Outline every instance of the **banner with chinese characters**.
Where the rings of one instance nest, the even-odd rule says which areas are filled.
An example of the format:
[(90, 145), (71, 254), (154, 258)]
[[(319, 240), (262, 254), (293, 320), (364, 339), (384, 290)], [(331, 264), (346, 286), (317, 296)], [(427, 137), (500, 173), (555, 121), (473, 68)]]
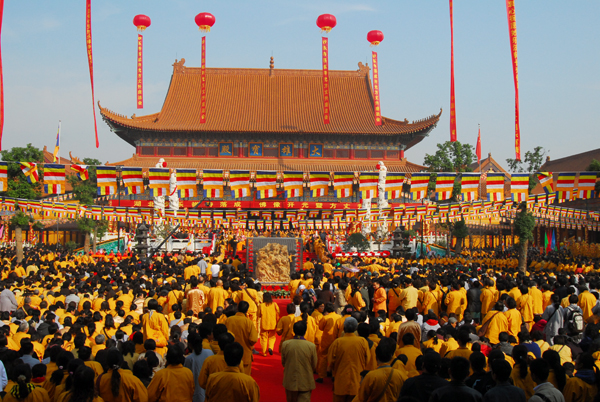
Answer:
[(142, 110), (143, 106), (143, 47), (143, 36), (140, 34), (138, 34), (138, 40), (137, 71), (137, 108)]
[(330, 120), (329, 83), (329, 77), (328, 54), (328, 38), (322, 36), (322, 51), (323, 85), (323, 108), (324, 106), (323, 112), (324, 124), (329, 124)]
[(206, 62), (206, 37), (203, 35), (201, 45), (201, 102), (200, 119), (200, 123), (206, 123)]
[(378, 74), (378, 61), (377, 52), (372, 51), (373, 78), (373, 88), (374, 110), (375, 124), (378, 126), (382, 125), (382, 121), (380, 105), (379, 81)]
[(509, 32), (511, 51), (512, 62), (515, 93), (515, 153), (516, 155), (514, 159), (521, 160), (520, 141), (519, 107), (519, 94), (518, 71), (517, 42), (517, 37), (516, 18), (514, 0), (506, 0), (506, 5), (508, 21)]
[(93, 73), (93, 55), (92, 48), (91, 13), (91, 0), (86, 0), (86, 40), (88, 61), (90, 77), (91, 85), (92, 98), (94, 121), (95, 138), (96, 144), (96, 148), (99, 148), (99, 143), (95, 110), (94, 82)]

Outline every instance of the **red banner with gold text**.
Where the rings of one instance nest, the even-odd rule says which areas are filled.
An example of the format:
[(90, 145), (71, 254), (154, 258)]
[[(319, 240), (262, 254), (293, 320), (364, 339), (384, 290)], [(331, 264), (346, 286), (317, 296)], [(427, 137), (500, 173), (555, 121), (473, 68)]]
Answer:
[(375, 124), (378, 126), (382, 125), (382, 122), (380, 104), (379, 81), (378, 74), (378, 63), (377, 52), (373, 51), (372, 54), (373, 78), (373, 88), (374, 110)]
[(202, 37), (201, 52), (201, 110), (200, 123), (206, 123), (206, 62), (205, 64), (206, 56), (206, 36)]
[(517, 41), (516, 15), (515, 13), (514, 0), (506, 0), (506, 4), (510, 41), (513, 70), (515, 93), (515, 151), (517, 160), (521, 160), (521, 151), (520, 144), (521, 140), (520, 136), (519, 113), (519, 95), (518, 72)]
[(94, 83), (93, 74), (93, 67), (92, 44), (91, 17), (91, 0), (86, 0), (86, 38), (87, 52), (89, 68), (91, 84), (92, 98), (94, 121), (95, 136), (96, 144), (96, 148), (99, 148), (99, 143), (96, 118), (95, 109)]
[(453, 0), (449, 0), (450, 14), (451, 41), (451, 69), (450, 106), (450, 132), (451, 136), (450, 141), (453, 142), (457, 141), (456, 128), (456, 122), (455, 99), (454, 74), (454, 53), (453, 30)]
[(143, 36), (140, 34), (138, 34), (138, 42), (137, 49), (138, 47), (137, 64), (137, 108), (142, 110), (143, 106)]
[(324, 110), (323, 112), (324, 124), (330, 124), (330, 116), (329, 77), (328, 54), (328, 38), (322, 36), (322, 49), (323, 71), (323, 94), (324, 98), (323, 102)]
[[(1, 49), (0, 45), (0, 150), (2, 150), (2, 138), (4, 122), (4, 103), (3, 82), (3, 73), (2, 64)], [(3, 16), (4, 0), (0, 0), (0, 36), (1, 34)]]

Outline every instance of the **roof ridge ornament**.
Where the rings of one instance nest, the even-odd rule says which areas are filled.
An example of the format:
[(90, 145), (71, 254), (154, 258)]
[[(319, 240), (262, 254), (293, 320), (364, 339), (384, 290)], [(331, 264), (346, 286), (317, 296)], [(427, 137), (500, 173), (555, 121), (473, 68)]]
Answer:
[(185, 58), (183, 58), (179, 61), (176, 59), (173, 65), (174, 69), (174, 73), (185, 73), (185, 69), (184, 65), (185, 61)]
[(363, 64), (362, 62), (358, 62), (358, 68), (357, 72), (359, 72), (365, 75), (369, 75), (370, 68), (368, 65), (368, 63)]

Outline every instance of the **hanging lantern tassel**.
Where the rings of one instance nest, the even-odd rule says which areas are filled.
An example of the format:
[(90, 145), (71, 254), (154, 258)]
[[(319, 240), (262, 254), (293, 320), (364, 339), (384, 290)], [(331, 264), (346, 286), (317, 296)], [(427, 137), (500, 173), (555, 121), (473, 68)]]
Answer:
[(328, 38), (324, 37), (322, 39), (322, 44), (323, 82), (323, 93), (324, 97), (323, 102), (324, 107), (323, 116), (324, 120), (324, 124), (330, 124), (330, 106), (329, 77), (328, 54)]
[(143, 37), (140, 32), (144, 32), (151, 24), (151, 20), (148, 16), (141, 14), (135, 16), (133, 20), (133, 24), (137, 27), (138, 35), (138, 42), (137, 46), (138, 50), (137, 57), (137, 67), (136, 71), (137, 75), (136, 84), (136, 88), (137, 100), (136, 102), (138, 110), (143, 108)]
[[(322, 37), (321, 56), (322, 54), (323, 84), (323, 118), (324, 124), (330, 124), (330, 89), (329, 84), (330, 82), (329, 78), (328, 51), (328, 37)], [(322, 14), (317, 18), (316, 25), (320, 28), (322, 33), (329, 33), (337, 24), (336, 17), (330, 14)]]
[[(380, 104), (379, 83), (378, 70), (378, 65), (377, 52), (372, 51), (373, 80), (373, 89), (374, 111), (375, 123), (377, 126), (381, 126), (382, 122)], [(376, 30), (368, 32), (367, 39), (372, 47), (377, 46), (383, 41), (384, 37), (383, 32)]]
[(373, 51), (372, 54), (373, 78), (373, 89), (374, 109), (375, 123), (377, 126), (381, 126), (382, 122), (380, 104), (379, 84), (378, 71), (378, 65), (377, 52)]
[(142, 110), (143, 106), (143, 36), (140, 34), (138, 34), (138, 41), (137, 70), (137, 108)]
[(93, 108), (95, 134), (96, 148), (99, 148), (99, 142), (97, 128), (97, 124), (95, 110), (94, 81), (93, 74), (93, 62), (92, 41), (91, 18), (91, 0), (86, 0), (86, 41), (88, 61), (90, 78)]
[[(201, 98), (200, 119), (200, 123), (202, 124), (206, 123), (206, 98), (207, 100), (206, 83), (206, 37), (202, 36), (201, 55)], [(214, 24), (216, 20), (213, 14), (205, 12), (198, 14), (195, 18), (195, 22), (198, 26), (200, 31), (205, 32), (210, 32), (210, 29)]]
[(200, 123), (206, 123), (206, 69), (205, 65), (206, 55), (206, 36), (202, 37), (201, 54), (201, 110)]

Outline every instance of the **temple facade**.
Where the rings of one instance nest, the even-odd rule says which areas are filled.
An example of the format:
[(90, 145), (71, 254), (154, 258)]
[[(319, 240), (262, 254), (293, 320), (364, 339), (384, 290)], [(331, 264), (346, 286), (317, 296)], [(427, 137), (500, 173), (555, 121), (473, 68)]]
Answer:
[(441, 113), (413, 122), (383, 118), (383, 125), (375, 125), (373, 96), (368, 66), (360, 63), (357, 71), (330, 71), (331, 111), (330, 125), (323, 122), (322, 70), (277, 70), (272, 64), (270, 69), (254, 69), (212, 68), (206, 69), (206, 123), (200, 123), (201, 91), (201, 69), (186, 67), (184, 59), (175, 62), (170, 86), (161, 111), (150, 115), (125, 117), (100, 106), (102, 117), (115, 134), (135, 148), (135, 153), (131, 159), (117, 163), (121, 165), (149, 167), (155, 165), (157, 158), (165, 158), (170, 167), (179, 168), (201, 165), (205, 168), (227, 169), (300, 170), (360, 171), (365, 166), (371, 171), (376, 161), (384, 161), (390, 171), (421, 171), (421, 166), (409, 163), (403, 155), (406, 150), (423, 140), (439, 121)]

